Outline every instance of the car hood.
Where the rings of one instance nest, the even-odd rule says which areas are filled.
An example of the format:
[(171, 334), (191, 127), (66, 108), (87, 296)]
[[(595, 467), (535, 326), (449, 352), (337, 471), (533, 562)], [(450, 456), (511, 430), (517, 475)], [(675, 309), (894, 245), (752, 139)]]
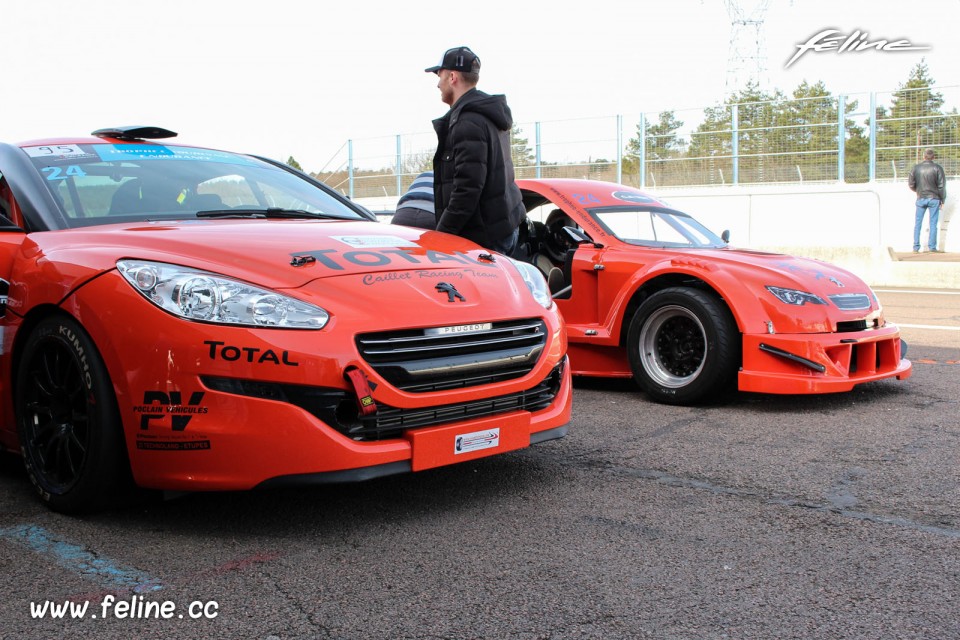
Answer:
[(129, 258), (167, 262), (231, 276), (274, 289), (295, 288), (320, 278), (424, 269), (439, 271), (464, 268), (491, 271), (510, 270), (503, 255), (490, 259), (487, 252), (473, 243), (452, 235), (372, 222), (277, 220), (194, 220), (159, 223), (120, 224), (34, 234), (30, 237), (46, 262), (58, 265), (67, 264), (99, 271), (113, 268), (117, 259)]
[[(731, 248), (676, 252), (664, 261), (669, 263), (669, 269), (685, 268), (710, 274), (723, 274), (725, 295), (735, 298), (733, 309), (745, 333), (768, 331), (767, 320), (780, 332), (833, 332), (844, 322), (861, 322), (868, 326), (883, 326), (884, 320), (879, 302), (868, 285), (849, 271), (825, 262), (794, 256)], [(765, 288), (770, 286), (801, 291), (818, 296), (824, 304), (790, 305), (780, 300)]]
[(765, 273), (771, 279), (763, 285), (787, 286), (823, 296), (841, 293), (870, 293), (870, 289), (864, 281), (849, 271), (837, 266), (817, 260), (783, 254), (770, 253), (744, 249), (728, 248), (687, 254), (692, 257), (698, 255), (712, 262), (740, 263)]

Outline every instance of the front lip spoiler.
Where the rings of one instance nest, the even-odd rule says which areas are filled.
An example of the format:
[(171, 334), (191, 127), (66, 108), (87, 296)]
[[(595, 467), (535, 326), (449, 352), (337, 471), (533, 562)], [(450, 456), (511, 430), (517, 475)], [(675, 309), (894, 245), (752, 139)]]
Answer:
[(827, 371), (825, 366), (798, 355), (789, 352), (779, 348), (768, 345), (764, 343), (760, 343), (758, 348), (762, 351), (800, 364), (820, 373)]
[[(270, 478), (257, 485), (254, 489), (273, 489), (285, 487), (299, 487), (315, 485), (340, 484), (361, 482), (398, 474), (412, 473), (412, 464), (409, 459), (372, 466), (336, 471), (307, 474), (299, 474)], [(565, 437), (568, 431), (568, 425), (563, 425), (555, 428), (530, 434), (530, 445), (538, 444), (544, 442)]]

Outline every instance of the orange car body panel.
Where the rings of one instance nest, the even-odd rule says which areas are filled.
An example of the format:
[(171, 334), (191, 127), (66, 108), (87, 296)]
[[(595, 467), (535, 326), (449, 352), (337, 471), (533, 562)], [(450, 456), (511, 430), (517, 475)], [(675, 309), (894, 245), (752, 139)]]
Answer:
[[(729, 247), (705, 248), (650, 247), (627, 243), (608, 232), (587, 209), (623, 206), (637, 201), (653, 207), (671, 208), (665, 203), (637, 189), (598, 181), (550, 179), (517, 181), (529, 201), (535, 193), (571, 217), (596, 243), (579, 245), (570, 266), (571, 296), (555, 300), (566, 322), (573, 375), (622, 378), (632, 377), (624, 340), (630, 318), (627, 313), (631, 300), (657, 279), (681, 277), (698, 281), (718, 294), (731, 311), (742, 335), (743, 358), (738, 380), (739, 390), (778, 394), (810, 394), (848, 391), (858, 384), (889, 378), (905, 379), (913, 373), (910, 361), (902, 357), (899, 328), (884, 319), (883, 311), (869, 287), (851, 272), (821, 261)], [(792, 306), (780, 301), (764, 288), (769, 285), (804, 290), (830, 301), (830, 296), (857, 295), (869, 297), (869, 307), (847, 311), (836, 304)], [(805, 363), (760, 349), (762, 344), (810, 361)], [(865, 326), (860, 330), (849, 329), (859, 323)]]
[[(0, 232), (0, 276), (10, 282), (2, 331), (3, 348), (0, 357), (0, 447), (19, 450), (13, 406), (18, 348), (35, 319), (49, 313), (68, 314), (78, 321), (96, 344), (113, 384), (134, 479), (142, 487), (172, 490), (237, 490), (285, 480), (324, 481), (323, 473), (358, 472), (346, 479), (365, 479), (364, 469), (394, 472), (427, 469), (505, 452), (562, 435), (570, 418), (572, 397), (565, 328), (556, 306), (546, 309), (534, 299), (514, 265), (459, 237), (368, 221), (229, 219), (124, 222), (34, 233)], [(400, 389), (360, 352), (359, 335), (508, 322), (524, 319), (542, 323), (542, 351), (523, 375), (426, 391)], [(159, 262), (212, 272), (320, 306), (330, 313), (329, 323), (320, 330), (276, 329), (189, 321), (160, 309), (133, 288), (117, 270), (116, 261), (126, 258)], [(361, 393), (344, 374), (355, 367), (369, 384), (375, 409), (394, 411), (400, 420), (419, 418), (426, 426), (397, 430), (380, 439), (358, 439), (325, 422), (312, 394), (324, 394), (352, 406)], [(550, 399), (531, 411), (520, 408), (483, 416), (483, 403), (519, 397), (551, 379)], [(489, 432), (497, 436), (459, 449), (462, 436)], [(79, 138), (23, 144), (103, 144), (104, 140)], [(440, 282), (455, 283), (458, 300), (437, 289)]]

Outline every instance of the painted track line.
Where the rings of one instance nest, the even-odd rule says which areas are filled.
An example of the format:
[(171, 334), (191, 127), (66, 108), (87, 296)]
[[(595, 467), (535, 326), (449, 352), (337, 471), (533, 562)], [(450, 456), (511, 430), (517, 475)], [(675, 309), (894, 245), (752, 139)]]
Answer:
[(0, 540), (6, 539), (50, 559), (56, 564), (85, 578), (93, 580), (106, 587), (132, 590), (135, 593), (153, 592), (163, 588), (160, 581), (137, 569), (122, 566), (81, 546), (65, 541), (41, 526), (23, 525), (18, 527), (0, 528)]
[(896, 289), (872, 289), (876, 293), (914, 294), (921, 295), (939, 295), (960, 296), (960, 291), (948, 290), (918, 290)]
[(919, 329), (936, 330), (956, 331), (960, 331), (960, 327), (952, 326), (924, 325), (915, 324), (911, 324), (895, 323), (898, 327), (905, 328)]

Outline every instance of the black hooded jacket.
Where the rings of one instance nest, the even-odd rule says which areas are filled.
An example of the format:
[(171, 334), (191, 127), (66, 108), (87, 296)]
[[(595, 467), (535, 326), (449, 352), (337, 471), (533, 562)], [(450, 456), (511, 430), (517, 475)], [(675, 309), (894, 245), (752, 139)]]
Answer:
[(520, 192), (514, 181), (515, 177), (510, 151), (510, 131), (513, 124), (512, 115), (503, 95), (490, 95), (473, 88), (464, 94), (443, 117), (433, 121), (438, 138), (437, 152), (434, 158), (434, 188), (438, 225), (436, 230), (461, 235), (489, 249), (510, 235), (519, 225), (524, 209)]

